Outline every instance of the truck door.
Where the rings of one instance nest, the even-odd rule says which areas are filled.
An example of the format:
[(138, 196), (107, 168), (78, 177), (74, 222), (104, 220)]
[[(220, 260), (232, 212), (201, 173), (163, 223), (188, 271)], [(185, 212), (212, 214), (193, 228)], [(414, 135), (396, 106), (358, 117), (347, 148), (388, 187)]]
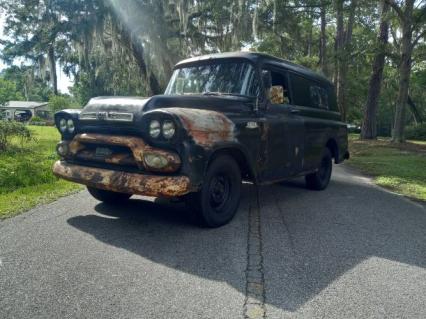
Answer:
[(279, 180), (296, 175), (302, 171), (304, 152), (303, 146), (304, 136), (304, 128), (303, 117), (299, 115), (299, 110), (295, 108), (291, 105), (291, 98), (289, 95), (288, 76), (286, 72), (272, 67), (267, 67), (264, 69), (271, 72), (272, 84), (273, 89), (284, 90), (284, 99), (280, 101), (272, 98), (270, 100), (265, 114), (264, 133), (266, 138), (264, 147), (265, 155), (265, 168), (262, 175), (262, 180), (267, 181)]

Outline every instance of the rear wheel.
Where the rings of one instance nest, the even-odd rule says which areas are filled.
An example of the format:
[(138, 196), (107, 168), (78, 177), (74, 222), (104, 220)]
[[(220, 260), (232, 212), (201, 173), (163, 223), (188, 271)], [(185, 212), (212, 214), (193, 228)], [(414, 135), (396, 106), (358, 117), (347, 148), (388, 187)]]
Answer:
[(226, 155), (222, 155), (213, 160), (209, 167), (201, 190), (197, 193), (189, 194), (188, 201), (191, 208), (195, 210), (197, 219), (203, 226), (210, 227), (219, 227), (229, 222), (235, 215), (239, 206), (241, 194), (241, 173), (238, 165), (232, 157)]
[(306, 175), (305, 179), (307, 188), (314, 190), (324, 190), (329, 184), (332, 172), (332, 156), (330, 150), (327, 148), (325, 148), (322, 156), (320, 166), (317, 172), (307, 175)]
[(109, 191), (91, 187), (88, 186), (87, 188), (90, 194), (96, 199), (105, 203), (110, 204), (120, 204), (125, 202), (133, 195), (129, 194), (121, 193)]

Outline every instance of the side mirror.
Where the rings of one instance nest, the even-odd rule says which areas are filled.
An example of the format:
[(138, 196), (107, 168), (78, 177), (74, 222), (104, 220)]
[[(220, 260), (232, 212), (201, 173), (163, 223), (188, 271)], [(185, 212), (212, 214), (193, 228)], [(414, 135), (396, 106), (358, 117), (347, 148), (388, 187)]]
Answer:
[(269, 96), (271, 104), (284, 104), (284, 87), (280, 85), (278, 85), (270, 87), (269, 92)]

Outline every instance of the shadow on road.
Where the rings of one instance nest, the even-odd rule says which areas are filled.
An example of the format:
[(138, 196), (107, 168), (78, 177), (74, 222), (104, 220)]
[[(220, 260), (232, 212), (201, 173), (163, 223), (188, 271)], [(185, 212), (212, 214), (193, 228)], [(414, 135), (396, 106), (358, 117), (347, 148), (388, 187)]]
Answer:
[[(306, 191), (299, 182), (295, 182), (261, 188), (260, 195), (263, 244), (264, 269), (266, 278), (267, 303), (287, 311), (297, 310), (348, 271), (370, 257), (378, 257), (420, 267), (426, 267), (426, 215), (423, 208), (344, 174), (337, 174), (329, 188), (323, 192)], [(252, 185), (245, 185), (242, 205), (237, 217), (233, 222), (219, 229), (201, 229), (194, 225), (184, 205), (162, 201), (155, 203), (139, 200), (132, 200), (125, 206), (113, 208), (99, 203), (95, 210), (101, 214), (74, 217), (68, 220), (69, 224), (107, 244), (127, 250), (149, 260), (174, 269), (212, 280), (225, 282), (244, 293), (245, 287), (235, 275), (246, 267), (238, 261), (246, 260), (247, 224), (247, 211), (249, 199), (254, 193)]]

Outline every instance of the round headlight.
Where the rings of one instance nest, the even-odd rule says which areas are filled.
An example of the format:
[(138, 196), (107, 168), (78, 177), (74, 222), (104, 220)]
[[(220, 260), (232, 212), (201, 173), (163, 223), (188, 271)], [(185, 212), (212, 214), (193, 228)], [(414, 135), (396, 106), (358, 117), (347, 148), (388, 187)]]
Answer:
[(63, 120), (62, 118), (59, 122), (59, 128), (62, 133), (65, 133), (67, 129), (67, 120), (63, 118)]
[(164, 138), (169, 139), (170, 139), (174, 136), (176, 131), (175, 124), (171, 121), (164, 121), (162, 128), (162, 131)]
[(73, 132), (74, 134), (75, 129), (75, 125), (73, 120), (71, 119), (70, 118), (67, 122), (67, 128), (68, 132), (72, 134)]
[(149, 133), (152, 138), (158, 138), (161, 132), (161, 127), (160, 122), (156, 120), (152, 120), (150, 123), (149, 128)]
[(155, 169), (161, 169), (167, 166), (169, 163), (166, 157), (160, 155), (152, 154), (149, 153), (144, 155), (144, 159), (145, 163), (148, 167), (148, 168)]

